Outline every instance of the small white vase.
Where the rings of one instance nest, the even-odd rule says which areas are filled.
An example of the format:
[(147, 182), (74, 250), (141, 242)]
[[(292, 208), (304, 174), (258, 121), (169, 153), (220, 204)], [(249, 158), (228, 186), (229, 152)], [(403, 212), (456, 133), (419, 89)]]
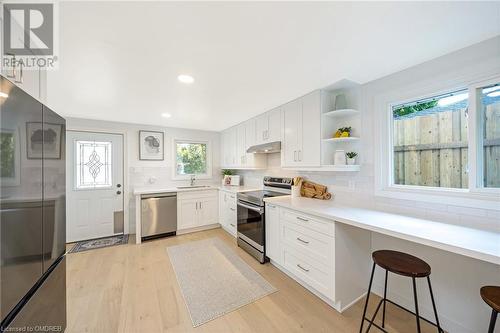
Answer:
[(347, 158), (347, 165), (355, 165), (355, 158)]

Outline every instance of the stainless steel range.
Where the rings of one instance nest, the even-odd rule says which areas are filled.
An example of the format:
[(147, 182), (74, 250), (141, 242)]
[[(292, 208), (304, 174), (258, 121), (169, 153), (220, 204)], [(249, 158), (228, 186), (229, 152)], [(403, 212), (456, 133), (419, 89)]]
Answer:
[(238, 193), (237, 218), (237, 240), (238, 246), (242, 248), (262, 263), (266, 262), (265, 247), (265, 204), (263, 199), (269, 197), (273, 197), (286, 195), (290, 195), (292, 182), (291, 178), (270, 177), (266, 176), (263, 181), (264, 190)]

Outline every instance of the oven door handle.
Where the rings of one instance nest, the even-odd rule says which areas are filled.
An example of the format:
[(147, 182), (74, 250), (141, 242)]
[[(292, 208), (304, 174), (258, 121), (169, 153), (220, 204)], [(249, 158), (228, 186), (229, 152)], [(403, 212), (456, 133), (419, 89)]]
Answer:
[(259, 212), (261, 214), (263, 213), (263, 209), (260, 207), (256, 207), (244, 204), (240, 201), (238, 201), (238, 206), (240, 206), (248, 209), (254, 211)]

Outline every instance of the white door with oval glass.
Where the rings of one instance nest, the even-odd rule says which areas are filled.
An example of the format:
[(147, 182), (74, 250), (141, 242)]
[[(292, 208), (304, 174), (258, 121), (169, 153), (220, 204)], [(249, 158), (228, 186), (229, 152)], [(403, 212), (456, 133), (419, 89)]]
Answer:
[(99, 238), (123, 233), (124, 229), (123, 212), (123, 136), (119, 134), (95, 133), (90, 132), (68, 131), (67, 136), (67, 197), (67, 242), (71, 242)]

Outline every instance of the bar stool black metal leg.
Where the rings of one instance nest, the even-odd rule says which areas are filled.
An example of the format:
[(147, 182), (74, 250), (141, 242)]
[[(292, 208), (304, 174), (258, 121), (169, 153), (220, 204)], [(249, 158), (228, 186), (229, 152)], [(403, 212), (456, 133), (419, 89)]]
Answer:
[(498, 313), (497, 311), (493, 310), (492, 311), (489, 327), (488, 332), (489, 333), (493, 333), (495, 328), (496, 321)]
[(415, 309), (417, 328), (417, 332), (420, 333), (421, 333), (420, 323), (420, 319), (418, 307), (418, 303), (416, 285), (416, 281), (414, 277), (412, 278), (414, 297), (415, 305)]
[(382, 326), (382, 328), (385, 328), (385, 320), (386, 310), (387, 292), (387, 288), (388, 274), (388, 270), (386, 270), (385, 275), (384, 293), (383, 306)]
[(375, 268), (376, 264), (374, 262), (373, 265), (370, 279), (369, 284), (368, 290), (367, 292), (365, 304), (362, 318), (361, 322), (360, 331), (358, 332), (362, 333), (363, 328), (366, 314), (369, 298), (370, 293), (374, 275)]
[(427, 278), (430, 294), (433, 307), (434, 315), (435, 313), (436, 324), (438, 329), (438, 333), (441, 333), (442, 331), (441, 327), (439, 322), (438, 315), (432, 290), (430, 278), (428, 275)]

